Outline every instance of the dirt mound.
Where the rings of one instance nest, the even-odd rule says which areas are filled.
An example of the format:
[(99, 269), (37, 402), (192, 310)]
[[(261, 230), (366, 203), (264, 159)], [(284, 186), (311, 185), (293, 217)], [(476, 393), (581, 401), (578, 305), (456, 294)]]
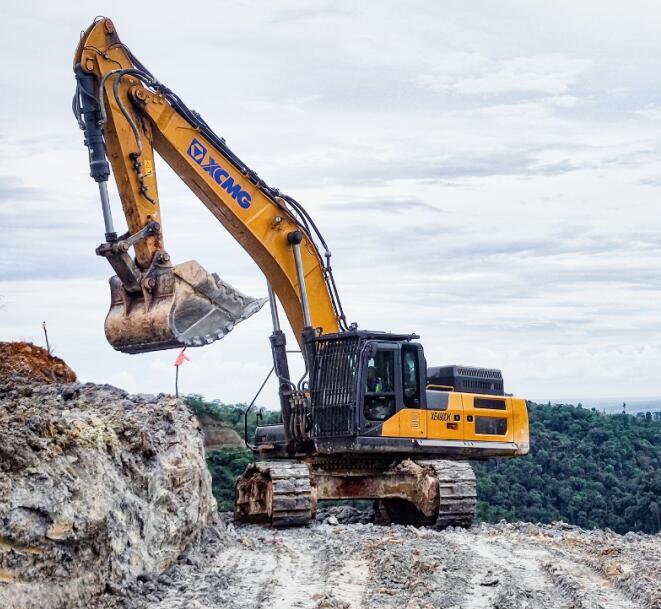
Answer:
[(10, 380), (21, 378), (39, 384), (62, 383), (71, 383), (76, 381), (76, 375), (63, 360), (48, 353), (46, 349), (27, 342), (0, 342), (0, 380)]
[(0, 379), (0, 586), (1, 609), (61, 609), (87, 606), (88, 598), (106, 589), (120, 592), (137, 579), (156, 577), (173, 563), (217, 513), (205, 461), (202, 434), (195, 418), (181, 401), (170, 396), (132, 395), (110, 386), (90, 384), (38, 385)]

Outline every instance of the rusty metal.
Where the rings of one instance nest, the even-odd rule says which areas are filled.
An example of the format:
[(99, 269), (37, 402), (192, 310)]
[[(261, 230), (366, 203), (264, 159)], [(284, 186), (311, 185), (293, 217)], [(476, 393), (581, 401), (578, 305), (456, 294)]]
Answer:
[(244, 474), (237, 480), (235, 496), (235, 519), (242, 521), (269, 524), (276, 526), (300, 526), (313, 518), (317, 502), (323, 500), (374, 499), (376, 521), (381, 524), (396, 523), (443, 528), (450, 526), (469, 527), (473, 521), (476, 505), (476, 491), (475, 476), (469, 464), (462, 462), (439, 460), (414, 461), (409, 459), (379, 469), (354, 463), (344, 467), (330, 467), (326, 462), (323, 467), (309, 459), (307, 463), (290, 460), (260, 462), (249, 465)]
[(269, 524), (274, 527), (299, 526), (309, 523), (316, 516), (317, 496), (316, 484), (307, 464), (289, 460), (251, 463), (243, 475), (237, 481), (235, 488), (235, 520), (260, 524)]
[(477, 493), (475, 473), (469, 463), (457, 461), (439, 460), (431, 460), (427, 461), (417, 461), (421, 466), (430, 467), (434, 469), (439, 488), (439, 503), (438, 512), (435, 524), (436, 528), (445, 528), (449, 526), (458, 526), (467, 528), (471, 526), (475, 515), (477, 503)]
[(189, 261), (172, 267), (166, 252), (160, 252), (155, 255), (152, 267), (141, 276), (139, 292), (130, 292), (125, 289), (121, 280), (116, 276), (110, 279), (111, 295), (111, 306), (105, 321), (105, 333), (110, 344), (117, 350), (129, 353), (138, 353), (187, 346), (199, 346), (213, 342), (225, 336), (238, 323), (248, 318), (262, 307), (267, 299), (254, 299), (243, 294), (214, 274), (207, 273), (196, 261)]
[(433, 519), (438, 511), (439, 488), (434, 469), (420, 465), (409, 458), (384, 471), (378, 472), (367, 471), (363, 472), (353, 470), (343, 471), (320, 470), (315, 472), (317, 483), (318, 500), (346, 499), (397, 499), (406, 501), (415, 506), (423, 519)]

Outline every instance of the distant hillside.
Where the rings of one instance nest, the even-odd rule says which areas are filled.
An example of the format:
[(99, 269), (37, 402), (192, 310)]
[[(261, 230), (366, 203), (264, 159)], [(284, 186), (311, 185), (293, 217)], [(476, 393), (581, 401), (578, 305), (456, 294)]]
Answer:
[(619, 532), (633, 530), (655, 533), (661, 529), (661, 416), (654, 414), (605, 416), (593, 410), (573, 406), (530, 404), (531, 454), (525, 458), (494, 460), (474, 463), (478, 479), (478, 518), (492, 522), (502, 519), (547, 522), (560, 519), (587, 528), (609, 528)]
[[(248, 464), (254, 460), (251, 452), (243, 444), (244, 414), (245, 404), (223, 404), (217, 401), (207, 401), (200, 395), (192, 394), (184, 398), (187, 404), (197, 417), (205, 433), (205, 443), (207, 451), (207, 464), (212, 476), (213, 490), (220, 511), (228, 511), (233, 509), (235, 478), (242, 474)], [(252, 441), (257, 423), (259, 408), (253, 408), (248, 418), (248, 437)], [(280, 416), (278, 412), (265, 411), (261, 424), (273, 424), (279, 421)]]
[(535, 400), (539, 403), (564, 404), (573, 404), (596, 410), (608, 414), (620, 414), (625, 410), (627, 414), (633, 414), (644, 413), (648, 411), (653, 413), (661, 411), (661, 397), (631, 397), (623, 396), (621, 397), (599, 398), (572, 398)]
[[(633, 530), (655, 533), (661, 529), (661, 415), (603, 415), (596, 411), (574, 406), (530, 404), (531, 440), (531, 455), (521, 458), (492, 460), (473, 463), (478, 479), (478, 519), (493, 522), (501, 520), (543, 522), (561, 520), (587, 528), (610, 528), (618, 532)], [(232, 510), (234, 481), (253, 458), (251, 451), (235, 445), (207, 452), (207, 462), (213, 478), (214, 491), (220, 510)], [(208, 402), (198, 395), (192, 395), (185, 400), (197, 415), (215, 417), (243, 436), (243, 405), (225, 405), (218, 402)], [(279, 413), (267, 411), (263, 424), (276, 423), (279, 419)], [(253, 437), (256, 418), (254, 411), (249, 418), (249, 438)]]

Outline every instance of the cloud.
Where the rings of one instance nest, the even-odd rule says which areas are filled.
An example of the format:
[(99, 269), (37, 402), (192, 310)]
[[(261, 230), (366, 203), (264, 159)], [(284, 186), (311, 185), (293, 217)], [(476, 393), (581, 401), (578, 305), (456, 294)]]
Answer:
[[(478, 13), (468, 6), (416, 1), (405, 11), (389, 2), (327, 3), (314, 7), (297, 0), (255, 8), (251, 3), (227, 1), (222, 11), (202, 0), (197, 12), (179, 12), (175, 22), (168, 15), (180, 6), (167, 0), (157, 14), (148, 5), (116, 6), (112, 16), (123, 40), (164, 81), (203, 116), (260, 175), (307, 206), (333, 250), (335, 274), (349, 319), (367, 328), (420, 332), (430, 363), (462, 362), (504, 367), (508, 389), (528, 396), (597, 395), (634, 391), (644, 395), (659, 394), (661, 236), (657, 228), (661, 127), (653, 74), (661, 38), (657, 8), (639, 11), (593, 3), (497, 3)], [(68, 103), (73, 87), (71, 55), (83, 23), (76, 3), (44, 4), (38, 13), (26, 3), (8, 8), (1, 23), (0, 52), (10, 57), (26, 35), (41, 41), (39, 47), (26, 46), (2, 76), (13, 93), (0, 99), (0, 292), (6, 296), (0, 322), (2, 338), (39, 338), (45, 317), (61, 352), (85, 380), (111, 379), (136, 391), (172, 390), (172, 353), (131, 357), (113, 352), (102, 335), (111, 268), (93, 253), (103, 235), (97, 188), (88, 175), (87, 155)], [(254, 262), (165, 164), (156, 159), (166, 244), (175, 263), (193, 258), (252, 296), (265, 295), (265, 281)], [(230, 401), (248, 400), (270, 367), (268, 312), (262, 312), (208, 349), (195, 350), (182, 379), (186, 390)], [(117, 190), (111, 182), (111, 200), (118, 231), (124, 229)], [(262, 402), (276, 407), (275, 386), (267, 387)], [(43, 48), (49, 48), (49, 69), (44, 71)], [(573, 23), (580, 36), (567, 35), (567, 23)]]
[[(590, 68), (592, 64), (590, 60), (568, 57), (560, 53), (497, 59), (488, 58), (475, 54), (463, 54), (449, 56), (445, 61), (436, 64), (428, 71), (419, 75), (417, 81), (420, 86), (438, 92), (449, 91), (464, 95), (500, 95), (512, 93), (533, 93), (560, 96), (568, 92), (580, 76)], [(565, 100), (572, 99), (564, 95)]]
[(33, 199), (42, 194), (36, 189), (23, 184), (21, 180), (16, 176), (0, 175), (0, 205), (5, 206), (14, 202)]
[(273, 15), (269, 17), (267, 22), (274, 25), (289, 24), (294, 24), (298, 22), (311, 20), (320, 21), (339, 16), (344, 17), (351, 15), (351, 11), (342, 8), (335, 3), (320, 3), (313, 8), (300, 6), (280, 10), (276, 9)]
[(389, 214), (405, 214), (421, 211), (434, 214), (452, 213), (425, 202), (418, 200), (405, 200), (370, 200), (355, 202), (332, 201), (324, 204), (324, 208), (328, 210), (349, 209), (353, 209), (362, 212), (379, 212)]

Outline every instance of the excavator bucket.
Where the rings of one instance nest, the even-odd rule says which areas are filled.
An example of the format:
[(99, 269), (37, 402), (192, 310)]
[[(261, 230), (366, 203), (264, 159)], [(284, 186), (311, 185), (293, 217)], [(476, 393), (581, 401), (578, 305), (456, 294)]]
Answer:
[(116, 350), (128, 353), (139, 353), (188, 346), (201, 346), (222, 338), (238, 323), (248, 318), (261, 308), (268, 299), (255, 299), (243, 294), (224, 281), (216, 273), (210, 274), (196, 261), (189, 261), (173, 266), (169, 266), (147, 276), (141, 291), (133, 293), (127, 292), (118, 276), (111, 277), (111, 306), (105, 321), (105, 331), (107, 339)]

